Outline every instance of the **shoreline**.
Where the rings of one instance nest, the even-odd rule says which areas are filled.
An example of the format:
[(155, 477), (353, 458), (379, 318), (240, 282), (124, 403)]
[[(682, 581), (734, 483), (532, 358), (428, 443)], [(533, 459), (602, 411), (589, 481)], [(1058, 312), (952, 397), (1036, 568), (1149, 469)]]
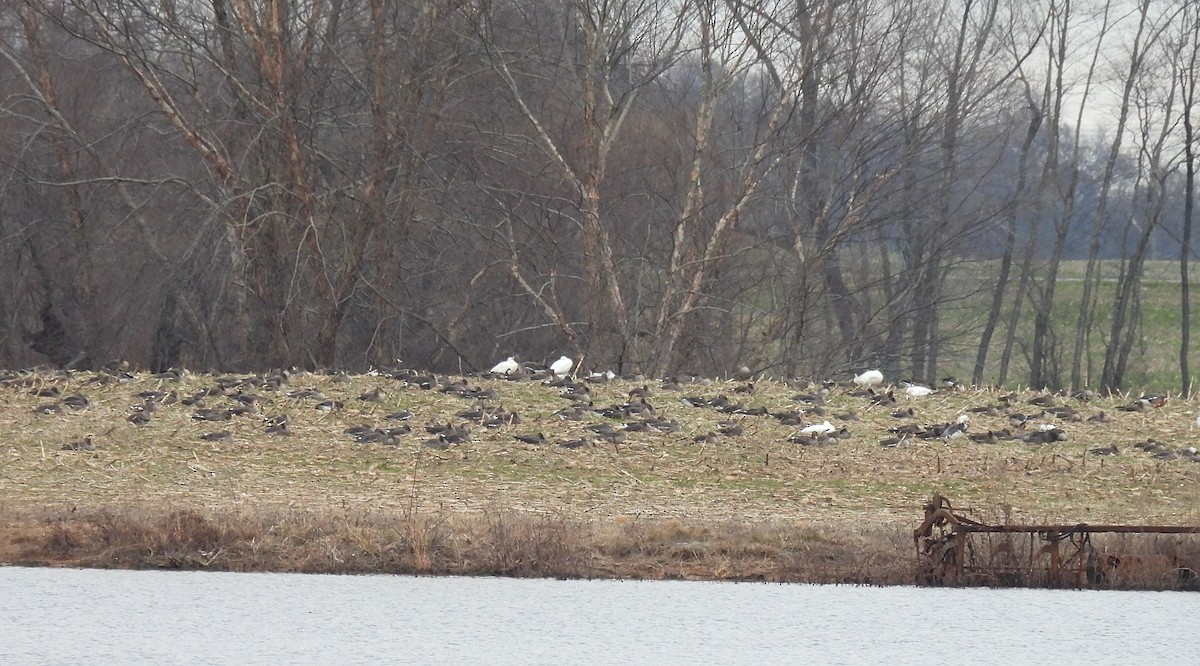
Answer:
[(882, 526), (833, 539), (813, 527), (773, 523), (699, 523), (674, 519), (623, 518), (590, 520), (497, 511), (476, 514), (426, 513), (387, 514), (346, 510), (273, 509), (222, 513), (178, 507), (165, 510), (127, 506), (95, 509), (31, 510), (0, 510), (0, 565), (267, 572), (535, 577), (541, 578), (738, 581), (886, 585), (915, 584), (910, 531)]
[(263, 509), (220, 512), (179, 507), (110, 506), (92, 510), (76, 508), (48, 510), (0, 508), (0, 566), (12, 566), (369, 575), (493, 576), (523, 578), (707, 581), (896, 586), (1075, 588), (1122, 590), (1198, 590), (1200, 562), (1194, 538), (1140, 544), (1117, 578), (1049, 578), (1044, 568), (1032, 567), (1020, 575), (975, 575), (952, 581), (929, 577), (925, 563), (916, 556), (912, 532), (908, 526), (876, 525), (837, 530), (829, 526), (779, 522), (743, 523), (617, 517), (587, 520), (499, 511), (470, 514), (412, 512), (400, 514), (338, 510)]

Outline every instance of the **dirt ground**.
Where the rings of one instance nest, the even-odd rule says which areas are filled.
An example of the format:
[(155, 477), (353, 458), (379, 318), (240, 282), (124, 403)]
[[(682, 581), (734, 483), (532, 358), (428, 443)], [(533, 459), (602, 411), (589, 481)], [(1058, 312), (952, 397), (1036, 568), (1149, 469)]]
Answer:
[[(420, 372), (354, 376), (301, 373), (276, 377), (186, 375), (179, 379), (139, 375), (115, 380), (112, 373), (42, 373), (0, 374), (0, 517), (18, 532), (47, 517), (102, 512), (162, 517), (191, 510), (208, 520), (225, 515), (285, 515), (407, 516), (428, 516), (442, 524), (486, 524), (490, 517), (588, 526), (589, 536), (615, 527), (676, 525), (682, 530), (781, 529), (882, 534), (890, 544), (920, 523), (922, 505), (937, 491), (990, 522), (1061, 523), (1200, 524), (1200, 463), (1189, 447), (1199, 446), (1198, 403), (1175, 396), (1117, 396), (1085, 399), (1025, 392), (941, 388), (927, 397), (908, 397), (900, 387), (879, 387), (873, 397), (852, 384), (621, 381), (585, 384), (574, 391), (542, 381), (425, 376)], [(804, 438), (803, 428), (827, 422), (837, 437)], [(966, 432), (934, 434), (966, 415)], [(346, 431), (355, 426), (379, 442), (361, 442)], [(212, 441), (201, 436), (223, 431), (229, 434)]]

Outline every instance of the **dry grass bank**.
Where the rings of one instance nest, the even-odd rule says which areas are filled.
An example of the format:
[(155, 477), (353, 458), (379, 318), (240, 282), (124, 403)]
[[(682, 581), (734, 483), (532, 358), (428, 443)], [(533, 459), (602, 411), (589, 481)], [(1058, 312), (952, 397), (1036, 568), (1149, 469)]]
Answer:
[[(468, 377), (465, 392), (445, 391), (458, 377), (422, 389), (415, 381), (376, 376), (295, 375), (276, 387), (263, 378), (195, 376), (175, 380), (139, 375), (115, 385), (91, 373), (68, 375), (12, 374), (0, 382), (0, 562), (39, 561), (96, 566), (168, 566), (291, 571), (388, 571), (563, 576), (675, 577), (892, 583), (914, 581), (912, 530), (921, 520), (921, 506), (935, 490), (994, 519), (1022, 523), (1200, 524), (1200, 464), (1177, 450), (1200, 444), (1196, 402), (1175, 397), (1143, 411), (1121, 411), (1135, 396), (1088, 400), (1052, 399), (1074, 415), (1046, 411), (1033, 392), (943, 391), (916, 400), (899, 395), (897, 405), (877, 405), (848, 387), (722, 382), (671, 386), (639, 381), (589, 385), (591, 408), (626, 408), (561, 414), (571, 404), (558, 388), (539, 383)], [(952, 421), (969, 414), (971, 435), (1010, 428), (1017, 437), (989, 442), (909, 438), (896, 447), (881, 446), (893, 428)], [(839, 440), (815, 444), (793, 438), (804, 425), (827, 421), (845, 431)], [(356, 424), (371, 428), (412, 427), (384, 442), (358, 442), (345, 431)], [(1044, 444), (1020, 439), (1041, 425), (1061, 427), (1068, 439)], [(468, 429), (462, 441), (438, 440), (425, 430), (439, 424)], [(635, 428), (647, 418), (633, 392), (644, 389), (661, 427)], [(722, 398), (744, 410), (693, 406), (681, 398)], [(606, 438), (586, 428), (602, 423), (621, 432)], [(85, 409), (64, 406), (68, 395), (86, 396)], [(202, 409), (217, 409), (222, 421), (196, 420)], [(498, 423), (468, 412), (504, 410)], [(1133, 447), (1152, 438), (1164, 449), (1150, 452)], [(1013, 428), (1012, 412), (1029, 415), (1028, 426)], [(1116, 445), (1116, 455), (1096, 456), (1090, 449)], [(267, 432), (283, 416), (288, 435)], [(91, 433), (92, 448), (69, 448)], [(183, 404), (203, 392), (204, 407)], [(777, 416), (788, 411), (799, 415), (792, 425)], [(222, 440), (201, 439), (218, 430), (229, 432)], [(135, 413), (150, 417), (141, 426), (128, 420)], [(223, 417), (250, 401), (254, 409)], [(386, 417), (411, 410), (407, 421)], [(515, 437), (542, 434), (531, 444)]]
[(259, 512), (221, 513), (183, 509), (165, 511), (127, 508), (56, 512), (6, 510), (0, 529), (0, 563), (111, 568), (161, 568), (322, 573), (385, 573), (580, 578), (748, 580), (826, 583), (913, 584), (912, 538), (902, 529), (879, 528), (838, 535), (783, 524), (687, 523), (676, 520), (619, 519), (585, 523), (565, 518), (489, 512), (473, 516), (280, 510)]
[[(630, 518), (585, 522), (565, 518), (490, 512), (470, 516), (287, 510), (227, 513), (125, 507), (87, 511), (4, 511), (0, 531), (0, 562), (26, 565), (351, 574), (492, 575), (522, 577), (714, 580), (883, 585), (941, 584), (947, 581), (926, 579), (924, 563), (916, 559), (911, 532), (903, 527), (859, 527), (839, 531), (780, 523), (712, 523)], [(1030, 537), (979, 540), (972, 544), (972, 565), (978, 565), (952, 584), (975, 586), (1099, 587), (1109, 589), (1200, 590), (1200, 543), (1194, 535), (1127, 536), (1106, 535), (1094, 538), (1095, 553), (1086, 572), (1050, 575), (1045, 556), (1034, 554), (1042, 542)], [(1031, 558), (1021, 555), (1027, 545)]]

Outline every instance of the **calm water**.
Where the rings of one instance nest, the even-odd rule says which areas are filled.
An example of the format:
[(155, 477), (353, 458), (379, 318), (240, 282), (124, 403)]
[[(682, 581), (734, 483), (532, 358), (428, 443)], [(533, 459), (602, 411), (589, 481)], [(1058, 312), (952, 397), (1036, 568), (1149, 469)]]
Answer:
[(1189, 620), (1200, 615), (1200, 594), (1076, 591), (882, 588), (678, 582), (627, 582), (124, 571), (0, 568), (0, 664), (343, 664), (366, 663), (462, 664), (792, 664), (1054, 663), (1059, 664), (1200, 664)]

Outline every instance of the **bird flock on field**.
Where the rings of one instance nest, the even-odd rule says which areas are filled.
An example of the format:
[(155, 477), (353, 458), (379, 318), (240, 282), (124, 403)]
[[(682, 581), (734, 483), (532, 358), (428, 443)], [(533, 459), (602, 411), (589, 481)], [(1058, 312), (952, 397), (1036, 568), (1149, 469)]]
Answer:
[[(943, 379), (936, 388), (915, 382), (887, 383), (881, 370), (868, 369), (843, 382), (785, 381), (794, 392), (785, 408), (749, 404), (756, 391), (753, 375), (743, 367), (737, 374), (738, 381), (721, 382), (684, 374), (653, 383), (638, 378), (618, 401), (600, 401), (594, 388), (617, 379), (611, 371), (580, 373), (573, 360), (565, 355), (545, 365), (525, 363), (510, 355), (483, 373), (454, 376), (420, 371), (398, 365), (366, 373), (377, 385), (361, 393), (292, 385), (307, 373), (280, 371), (254, 375), (213, 377), (211, 383), (186, 391), (175, 386), (189, 373), (175, 370), (139, 376), (120, 368), (88, 373), (37, 370), (0, 374), (0, 389), (27, 390), (38, 399), (32, 410), (39, 417), (63, 417), (93, 408), (88, 387), (149, 383), (145, 389), (134, 392), (125, 417), (132, 428), (149, 428), (167, 410), (187, 410), (188, 418), (198, 426), (195, 437), (206, 442), (226, 442), (249, 438), (248, 431), (258, 430), (265, 439), (291, 437), (293, 422), (307, 411), (318, 421), (335, 412), (346, 418), (369, 415), (374, 421), (346, 426), (342, 434), (355, 443), (396, 446), (414, 443), (438, 452), (474, 441), (480, 431), (502, 432), (514, 442), (533, 447), (556, 446), (566, 449), (621, 445), (643, 433), (674, 435), (679, 441), (703, 445), (755, 434), (754, 419), (771, 419), (791, 430), (787, 443), (826, 448), (862, 435), (858, 410), (845, 404), (888, 414), (892, 423), (876, 440), (880, 448), (893, 449), (924, 441), (994, 444), (1008, 440), (1038, 447), (1068, 441), (1071, 423), (1112, 424), (1122, 417), (1102, 410), (1081, 411), (1097, 396), (1088, 390), (1071, 395), (1041, 393), (1028, 398), (1015, 393), (999, 394), (988, 404), (965, 407), (951, 421), (928, 423), (921, 420), (925, 400), (964, 389), (952, 378)], [(567, 435), (551, 437), (503, 404), (499, 381), (538, 383), (563, 402), (551, 417)], [(452, 415), (425, 421), (394, 397), (406, 391), (430, 391), (463, 399), (467, 404)], [(1196, 448), (1172, 446), (1149, 438), (1127, 446), (1159, 461), (1185, 460), (1200, 462)], [(716, 420), (701, 432), (659, 412), (666, 399), (693, 409), (716, 411)], [(1144, 395), (1113, 408), (1117, 413), (1148, 414), (1168, 404), (1165, 395)], [(93, 433), (61, 444), (64, 451), (95, 451), (102, 437)], [(1122, 451), (1115, 444), (1087, 449), (1092, 456), (1120, 456)], [(327, 377), (332, 386), (351, 384), (351, 376), (338, 372)], [(828, 398), (842, 395), (840, 412), (829, 409)], [(972, 418), (993, 427), (973, 428)]]

